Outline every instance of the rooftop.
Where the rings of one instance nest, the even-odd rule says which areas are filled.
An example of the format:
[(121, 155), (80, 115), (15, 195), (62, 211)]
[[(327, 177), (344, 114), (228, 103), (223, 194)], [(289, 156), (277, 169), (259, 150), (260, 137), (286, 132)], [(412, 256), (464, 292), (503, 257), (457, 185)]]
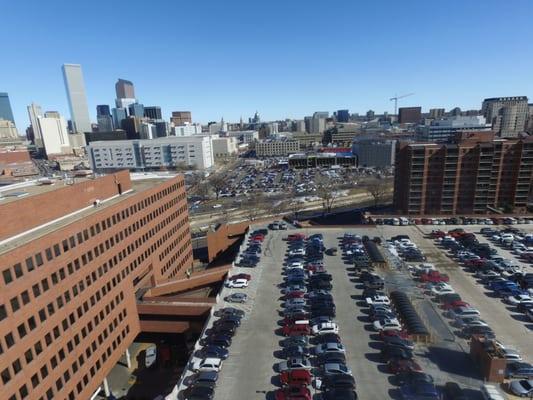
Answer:
[[(87, 204), (80, 205), (79, 209), (51, 220), (44, 223), (37, 223), (29, 229), (1, 240), (0, 241), (0, 254), (10, 251), (27, 243), (66, 226), (86, 217), (118, 203), (141, 192), (151, 188), (163, 182), (168, 181), (169, 177), (155, 177), (151, 176), (146, 179), (137, 178), (131, 181), (131, 189), (125, 191), (119, 196), (114, 196), (107, 199), (102, 199), (98, 206)], [(0, 200), (0, 216), (3, 211), (3, 206), (21, 199), (36, 195), (59, 190), (69, 185), (63, 180), (58, 180), (51, 184), (40, 185), (34, 181), (26, 182), (5, 187), (0, 187), (0, 194), (4, 200)], [(90, 178), (76, 178), (74, 185), (90, 180)], [(17, 186), (14, 188), (9, 188), (12, 186)]]

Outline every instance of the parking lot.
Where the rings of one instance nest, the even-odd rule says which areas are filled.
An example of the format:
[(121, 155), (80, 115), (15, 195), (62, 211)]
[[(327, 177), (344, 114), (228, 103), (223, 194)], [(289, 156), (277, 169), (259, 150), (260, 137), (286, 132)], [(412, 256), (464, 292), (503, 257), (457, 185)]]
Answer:
[[(286, 244), (282, 238), (293, 231), (269, 232), (259, 267), (254, 270), (261, 271), (254, 279), (255, 283), (249, 294), (249, 302), (245, 306), (249, 311), (245, 320), (234, 338), (229, 357), (221, 371), (215, 395), (215, 399), (273, 399), (277, 384), (275, 366), (281, 359), (276, 356), (283, 337), (275, 333), (280, 326), (281, 301), (279, 297), (279, 285), (283, 279), (281, 273)], [(328, 272), (332, 275), (333, 295), (336, 307), (336, 319), (346, 351), (347, 365), (352, 371), (356, 381), (358, 398), (373, 399), (400, 398), (394, 379), (380, 357), (380, 342), (376, 340), (376, 333), (372, 329), (365, 309), (360, 306), (362, 289), (350, 265), (346, 264), (340, 251), (336, 256), (326, 256), (325, 263)], [(418, 364), (435, 378), (435, 382), (440, 385), (450, 381), (458, 382), (468, 391), (471, 399), (476, 399), (481, 381), (468, 355), (468, 347), (454, 337), (444, 319), (430, 306), (422, 312), (425, 320), (432, 323), (432, 331), (435, 335), (433, 344), (418, 344), (414, 351)], [(390, 236), (398, 227), (380, 227), (381, 232), (374, 228), (366, 229), (328, 229), (323, 231), (325, 247), (338, 247), (340, 237), (347, 232), (363, 235)], [(378, 271), (385, 277), (389, 291), (395, 288), (413, 292), (413, 296), (420, 296), (416, 287), (403, 271)], [(313, 228), (295, 231), (310, 234), (319, 232)], [(428, 240), (418, 231), (423, 242)], [(320, 398), (317, 390), (313, 389), (316, 398)], [(407, 227), (409, 231), (417, 228)], [(393, 228), (389, 233), (386, 228)]]

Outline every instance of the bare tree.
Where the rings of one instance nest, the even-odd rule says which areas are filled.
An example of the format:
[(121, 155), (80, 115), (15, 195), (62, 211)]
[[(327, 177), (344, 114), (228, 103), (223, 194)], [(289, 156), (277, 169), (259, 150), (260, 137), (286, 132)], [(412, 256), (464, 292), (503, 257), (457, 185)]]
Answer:
[(215, 174), (217, 175), (210, 176), (208, 181), (210, 186), (215, 194), (217, 201), (222, 191), (226, 186), (226, 181), (223, 175), (219, 174)]
[(186, 163), (182, 161), (176, 164), (176, 171), (181, 172), (187, 171), (188, 169), (188, 167)]
[(197, 195), (203, 197), (201, 198), (205, 198), (209, 197), (210, 189), (209, 184), (206, 182), (202, 182), (195, 186), (195, 187), (194, 191)]
[(378, 179), (373, 179), (366, 184), (366, 189), (369, 194), (373, 197), (374, 201), (374, 208), (383, 201), (386, 195), (389, 191), (389, 185), (386, 180)]
[(264, 205), (264, 200), (265, 200), (264, 196), (260, 191), (255, 193), (251, 194), (246, 206), (246, 213), (249, 220), (252, 221), (256, 220), (261, 212)]
[(320, 176), (316, 181), (316, 194), (322, 201), (323, 208), (326, 213), (330, 213), (335, 201), (338, 197), (338, 192), (336, 187), (329, 178), (323, 177), (325, 176)]

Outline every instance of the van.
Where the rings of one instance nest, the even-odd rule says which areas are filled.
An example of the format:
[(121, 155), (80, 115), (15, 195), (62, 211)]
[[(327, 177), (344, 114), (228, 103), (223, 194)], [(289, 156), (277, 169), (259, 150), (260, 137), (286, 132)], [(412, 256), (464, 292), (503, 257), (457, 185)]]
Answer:
[(489, 384), (485, 384), (480, 387), (480, 390), (484, 400), (506, 400), (507, 398), (498, 388), (497, 386)]

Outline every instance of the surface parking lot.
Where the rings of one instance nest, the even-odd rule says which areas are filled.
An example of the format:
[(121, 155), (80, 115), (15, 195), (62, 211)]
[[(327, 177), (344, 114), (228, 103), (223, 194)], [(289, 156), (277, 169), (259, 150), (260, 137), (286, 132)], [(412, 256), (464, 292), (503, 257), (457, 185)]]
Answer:
[[(409, 235), (426, 256), (428, 262), (434, 263), (438, 270), (449, 275), (450, 283), (463, 299), (479, 310), (483, 318), (493, 329), (498, 340), (519, 351), (525, 361), (533, 360), (531, 333), (532, 327), (513, 314), (499, 298), (495, 298), (469, 273), (465, 271), (427, 236), (434, 227), (414, 226), (379, 226), (364, 228), (346, 228), (306, 229), (283, 231), (271, 231), (266, 238), (259, 266), (253, 270), (247, 269), (238, 269), (233, 273), (253, 271), (253, 280), (248, 290), (249, 302), (241, 306), (247, 310), (246, 318), (234, 338), (229, 357), (221, 371), (215, 394), (217, 400), (230, 400), (274, 399), (274, 393), (278, 386), (277, 372), (274, 366), (283, 359), (277, 357), (283, 336), (276, 332), (280, 327), (282, 304), (279, 285), (283, 282), (282, 267), (287, 244), (281, 239), (291, 232), (300, 232), (308, 235), (319, 232), (323, 233), (325, 247), (340, 247), (340, 237), (347, 233), (387, 239), (399, 234)], [(336, 308), (336, 319), (346, 351), (347, 366), (352, 370), (357, 386), (357, 393), (360, 399), (399, 399), (400, 395), (394, 379), (380, 357), (381, 342), (377, 340), (378, 336), (373, 330), (361, 295), (363, 288), (353, 265), (344, 262), (341, 250), (334, 256), (325, 256), (324, 260), (327, 270), (332, 276), (332, 294)], [(432, 340), (427, 344), (417, 343), (414, 352), (415, 359), (425, 372), (431, 374), (439, 387), (450, 381), (459, 383), (470, 400), (481, 399), (478, 389), (482, 383), (479, 371), (469, 356), (469, 345), (467, 340), (458, 336), (456, 331), (437, 304), (431, 300), (411, 277), (405, 268), (398, 268), (392, 255), (389, 269), (375, 269), (385, 280), (387, 291), (400, 290), (408, 293), (412, 303), (431, 332)], [(311, 389), (314, 399), (321, 399), (319, 390)], [(466, 225), (465, 230), (479, 232), (479, 227)], [(446, 225), (445, 230), (454, 228)]]

